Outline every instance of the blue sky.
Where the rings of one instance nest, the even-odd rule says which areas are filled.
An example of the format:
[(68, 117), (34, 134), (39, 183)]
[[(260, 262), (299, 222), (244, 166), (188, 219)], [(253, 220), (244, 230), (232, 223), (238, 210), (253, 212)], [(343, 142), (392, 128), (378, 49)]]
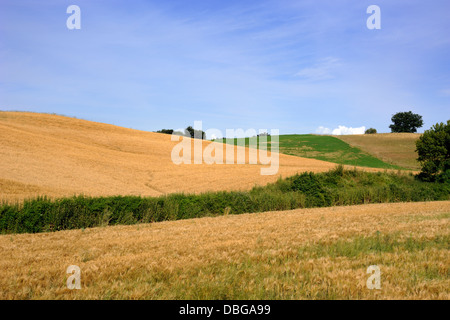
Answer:
[[(401, 111), (412, 111), (422, 115), (425, 123), (420, 132), (450, 118), (450, 2), (446, 0), (421, 1), (413, 0), (393, 1), (365, 0), (187, 1), (41, 0), (0, 0), (0, 110), (13, 110), (55, 113), (137, 129), (153, 131), (164, 128), (183, 128), (201, 119), (204, 129), (279, 129), (281, 134), (294, 133), (315, 133), (319, 127), (333, 129), (339, 126), (375, 128), (380, 132), (389, 132), (391, 114)], [(66, 27), (67, 7), (74, 4), (81, 8), (81, 30), (71, 30)], [(374, 4), (381, 8), (381, 30), (371, 30), (366, 27), (367, 7)]]

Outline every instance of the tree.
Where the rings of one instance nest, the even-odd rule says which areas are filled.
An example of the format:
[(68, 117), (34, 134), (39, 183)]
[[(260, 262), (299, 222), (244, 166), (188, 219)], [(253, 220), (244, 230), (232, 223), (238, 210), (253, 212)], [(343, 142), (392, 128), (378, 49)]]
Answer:
[(417, 114), (414, 114), (410, 111), (406, 112), (399, 112), (392, 116), (391, 120), (393, 124), (389, 126), (389, 127), (393, 133), (398, 133), (402, 132), (413, 133), (417, 132), (417, 128), (423, 127), (423, 121), (421, 116)]
[(162, 130), (158, 130), (157, 133), (171, 134), (175, 131), (172, 129), (160, 129)]
[(366, 130), (365, 133), (366, 134), (376, 134), (377, 132), (377, 130), (373, 128), (370, 128)]
[(425, 131), (416, 143), (416, 150), (418, 153), (418, 160), (421, 165), (421, 171), (418, 175), (418, 178), (424, 181), (429, 181), (450, 182), (450, 120), (448, 120), (447, 124), (441, 123), (437, 123), (430, 129)]
[(206, 139), (206, 135), (204, 131), (199, 130), (195, 130), (192, 126), (188, 126), (185, 130), (185, 135), (192, 138), (197, 138)]

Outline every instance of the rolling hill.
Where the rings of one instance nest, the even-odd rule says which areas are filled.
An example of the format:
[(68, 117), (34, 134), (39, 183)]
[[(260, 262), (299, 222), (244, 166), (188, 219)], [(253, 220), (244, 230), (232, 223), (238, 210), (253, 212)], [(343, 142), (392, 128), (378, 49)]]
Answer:
[[(385, 143), (376, 147), (372, 139), (353, 139), (352, 136), (333, 136), (309, 134), (291, 134), (278, 136), (279, 142), (279, 152), (283, 154), (321, 160), (346, 165), (372, 168), (391, 169), (404, 169), (401, 165), (408, 161), (414, 160), (414, 155), (410, 151), (409, 139), (407, 152), (403, 152), (402, 145), (403, 139), (399, 141), (391, 138), (389, 140), (391, 144)], [(400, 146), (399, 151), (402, 155), (403, 162), (399, 161), (392, 161), (391, 155), (395, 153), (397, 146)], [(235, 138), (234, 145), (240, 144), (249, 147), (249, 138)], [(272, 136), (267, 137), (267, 147), (270, 149), (272, 145)], [(257, 147), (266, 148), (266, 144), (260, 146), (258, 142)], [(220, 142), (227, 142), (223, 138)], [(365, 143), (355, 143), (361, 141)]]
[[(409, 203), (383, 203), (295, 210), (231, 214), (224, 210), (221, 216), (116, 226), (108, 226), (108, 219), (98, 227), (30, 234), (0, 234), (0, 270), (4, 271), (0, 280), (0, 299), (366, 299), (449, 299), (448, 256), (450, 200)], [(40, 195), (60, 197), (82, 194), (90, 196), (125, 195), (156, 196), (175, 192), (198, 193), (209, 191), (250, 189), (303, 171), (324, 172), (336, 167), (335, 163), (280, 154), (280, 169), (276, 176), (262, 176), (259, 171), (265, 165), (173, 164), (170, 154), (178, 142), (172, 141), (170, 135), (141, 131), (60, 116), (34, 113), (0, 112), (0, 200), (12, 202)], [(347, 187), (356, 184), (356, 171), (350, 170), (346, 185), (339, 185), (332, 175), (326, 179), (338, 189), (348, 192), (350, 198), (357, 197), (360, 190), (365, 203), (381, 192), (391, 196), (388, 201), (397, 201), (405, 189), (392, 182), (387, 188), (351, 190)], [(376, 264), (382, 271), (382, 290), (370, 290), (366, 287), (367, 267)], [(81, 271), (81, 290), (67, 289), (67, 266), (77, 265)], [(44, 217), (40, 213), (49, 208), (44, 204), (26, 216), (18, 214), (18, 221), (25, 224)], [(363, 178), (363, 186), (389, 181), (388, 174), (376, 173)], [(269, 185), (261, 200), (272, 201), (286, 192), (278, 192)], [(190, 139), (187, 144), (201, 143), (203, 150), (213, 145), (226, 149), (224, 144)], [(77, 215), (57, 204), (57, 212), (75, 219)], [(404, 182), (413, 177), (402, 173), (392, 173)], [(315, 182), (311, 174), (305, 174), (301, 181)], [(2, 222), (9, 221), (10, 211), (7, 207)], [(279, 180), (280, 188), (288, 187), (286, 181)], [(301, 200), (305, 190), (294, 195)], [(327, 153), (326, 145), (321, 144), (322, 153)], [(385, 170), (363, 168), (369, 172)], [(247, 158), (250, 150), (245, 148)]]
[[(21, 112), (0, 112), (0, 201), (17, 201), (42, 195), (53, 197), (62, 197), (82, 194), (92, 196), (129, 195), (156, 196), (174, 192), (197, 193), (209, 191), (249, 189), (256, 185), (263, 185), (277, 180), (279, 176), (285, 177), (303, 171), (323, 172), (335, 167), (334, 163), (285, 155), (280, 155), (279, 174), (262, 176), (259, 169), (269, 166), (259, 163), (254, 165), (244, 164), (237, 165), (213, 164), (174, 164), (171, 159), (171, 151), (178, 142), (172, 141), (170, 135), (142, 131), (56, 115)], [(213, 142), (202, 141), (203, 150)], [(248, 160), (248, 148), (245, 154)]]

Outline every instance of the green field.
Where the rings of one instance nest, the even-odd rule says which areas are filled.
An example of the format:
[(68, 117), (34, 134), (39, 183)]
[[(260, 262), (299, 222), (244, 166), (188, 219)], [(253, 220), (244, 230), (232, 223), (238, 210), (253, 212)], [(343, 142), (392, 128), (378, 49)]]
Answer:
[[(298, 134), (292, 135), (279, 135), (279, 152), (284, 154), (327, 161), (339, 164), (376, 168), (393, 169), (405, 169), (402, 167), (387, 163), (356, 147), (352, 147), (347, 143), (335, 137), (318, 135), (306, 134), (302, 135)], [(249, 147), (249, 138), (235, 138), (233, 143), (243, 145), (245, 140), (245, 146)], [(271, 135), (267, 139), (267, 147), (271, 151)], [(266, 148), (266, 144), (259, 144), (259, 139), (256, 147)], [(226, 142), (226, 139), (217, 141)]]

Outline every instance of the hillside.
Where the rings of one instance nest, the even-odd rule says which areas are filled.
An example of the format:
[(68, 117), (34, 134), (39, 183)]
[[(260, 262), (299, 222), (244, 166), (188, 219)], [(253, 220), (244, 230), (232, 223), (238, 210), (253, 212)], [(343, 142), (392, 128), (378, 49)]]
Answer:
[[(316, 159), (344, 165), (388, 169), (398, 169), (399, 167), (393, 164), (387, 163), (359, 147), (351, 145), (347, 142), (332, 136), (308, 134), (293, 134), (289, 135), (282, 135), (278, 136), (279, 140), (279, 152), (283, 154), (297, 156), (312, 159)], [(245, 144), (248, 148), (249, 144), (249, 138), (234, 139), (234, 144)], [(267, 144), (269, 151), (272, 144), (272, 136), (267, 137)], [(266, 145), (259, 146), (257, 147), (266, 148)], [(223, 138), (222, 142), (227, 141)]]
[[(449, 266), (449, 235), (450, 201), (413, 203), (377, 204), (235, 215), (126, 226), (104, 227), (36, 234), (0, 235), (0, 271), (0, 299), (445, 299), (450, 299)], [(71, 265), (79, 266), (81, 271), (81, 290), (68, 290), (66, 269)], [(365, 286), (369, 276), (366, 271), (370, 265), (377, 265), (381, 271), (381, 290), (370, 290)]]
[[(323, 172), (333, 168), (335, 164), (322, 161), (284, 155), (280, 155), (280, 166), (277, 174), (272, 176), (264, 176), (260, 174), (260, 168), (269, 166), (258, 164), (254, 165), (196, 164), (187, 164), (175, 165), (171, 159), (172, 148), (179, 142), (171, 141), (170, 135), (147, 132), (61, 116), (35, 113), (13, 112), (0, 112), (0, 201), (17, 201), (39, 195), (54, 197), (70, 196), (76, 194), (95, 196), (112, 195), (133, 195), (154, 196), (175, 192), (198, 193), (209, 191), (249, 189), (256, 185), (263, 185), (277, 180), (280, 175), (284, 177), (305, 171)], [(203, 141), (203, 150), (213, 142)], [(248, 160), (248, 148), (245, 154)]]
[(421, 134), (411, 133), (383, 133), (381, 134), (349, 135), (335, 136), (338, 138), (352, 146), (357, 147), (366, 152), (388, 163), (410, 169), (417, 170), (421, 169), (417, 160), (417, 154), (415, 151), (415, 143), (419, 138)]

